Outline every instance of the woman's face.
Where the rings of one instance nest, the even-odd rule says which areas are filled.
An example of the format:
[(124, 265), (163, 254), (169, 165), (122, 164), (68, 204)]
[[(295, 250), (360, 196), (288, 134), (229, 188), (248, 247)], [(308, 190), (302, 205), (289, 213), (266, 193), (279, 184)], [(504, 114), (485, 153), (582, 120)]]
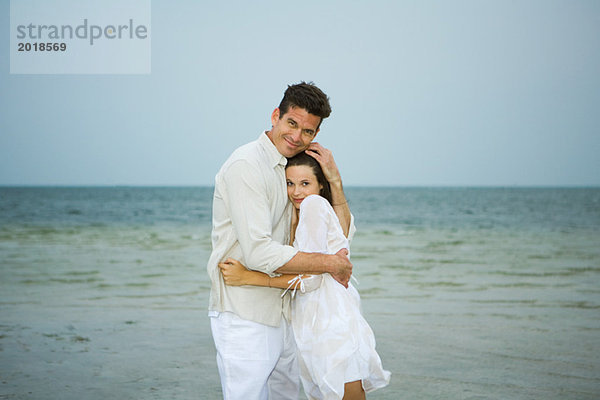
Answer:
[(304, 165), (298, 165), (296, 166), (291, 166), (286, 168), (286, 174), (288, 197), (296, 209), (299, 209), (301, 203), (307, 196), (315, 194), (318, 195), (323, 187), (318, 181), (311, 167)]

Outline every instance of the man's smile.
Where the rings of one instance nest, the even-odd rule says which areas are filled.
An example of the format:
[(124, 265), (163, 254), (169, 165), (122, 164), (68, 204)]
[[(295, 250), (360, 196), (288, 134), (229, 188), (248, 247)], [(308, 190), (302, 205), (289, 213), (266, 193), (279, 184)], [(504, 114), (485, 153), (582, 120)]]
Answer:
[(289, 138), (290, 137), (284, 137), (284, 139), (288, 144), (291, 147), (295, 148), (299, 147), (299, 143), (298, 145), (294, 140)]

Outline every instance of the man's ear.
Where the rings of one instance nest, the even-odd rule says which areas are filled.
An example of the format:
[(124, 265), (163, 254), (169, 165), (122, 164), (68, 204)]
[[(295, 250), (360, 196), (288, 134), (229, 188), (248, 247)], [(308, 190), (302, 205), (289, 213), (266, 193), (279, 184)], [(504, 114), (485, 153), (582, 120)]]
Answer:
[(276, 125), (276, 124), (280, 117), (280, 112), (279, 108), (275, 108), (273, 112), (272, 111), (271, 120), (273, 126)]

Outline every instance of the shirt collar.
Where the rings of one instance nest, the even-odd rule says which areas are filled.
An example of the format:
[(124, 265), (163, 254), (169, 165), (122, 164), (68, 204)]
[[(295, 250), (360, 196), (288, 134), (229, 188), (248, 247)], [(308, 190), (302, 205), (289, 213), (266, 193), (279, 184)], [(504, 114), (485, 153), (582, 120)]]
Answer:
[(287, 158), (281, 155), (271, 140), (267, 135), (267, 131), (264, 131), (260, 136), (258, 140), (259, 144), (264, 148), (268, 158), (270, 164), (273, 168), (278, 165), (287, 166)]

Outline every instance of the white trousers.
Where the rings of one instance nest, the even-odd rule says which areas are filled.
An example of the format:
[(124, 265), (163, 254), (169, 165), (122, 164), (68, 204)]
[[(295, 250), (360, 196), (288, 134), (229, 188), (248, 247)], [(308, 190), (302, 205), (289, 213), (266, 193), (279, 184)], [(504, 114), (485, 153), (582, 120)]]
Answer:
[(217, 364), (221, 380), (223, 395), (225, 400), (262, 400), (297, 399), (299, 394), (299, 370), (296, 354), (296, 347), (291, 327), (283, 318), (279, 327), (273, 327), (242, 319), (236, 315), (229, 312), (218, 313), (210, 312), (212, 333), (217, 352)]

